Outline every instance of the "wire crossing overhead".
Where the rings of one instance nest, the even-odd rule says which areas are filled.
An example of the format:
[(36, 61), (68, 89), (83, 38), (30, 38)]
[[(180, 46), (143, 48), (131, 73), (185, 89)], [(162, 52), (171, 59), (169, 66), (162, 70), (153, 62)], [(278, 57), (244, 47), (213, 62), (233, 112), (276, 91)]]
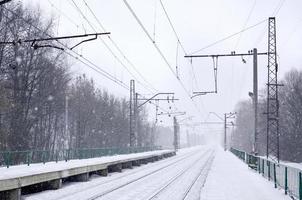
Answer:
[[(147, 85), (145, 85), (149, 88), (145, 88), (148, 90), (151, 91), (159, 92), (154, 87), (149, 81), (148, 82), (145, 76), (143, 76), (143, 75), (133, 63), (126, 55), (118, 45), (109, 34), (108, 37), (108, 38), (112, 44), (120, 54), (125, 60), (132, 68), (142, 79)], [(92, 15), (97, 23), (101, 28), (105, 33), (106, 31), (106, 30), (104, 26), (96, 15), (95, 13), (89, 5), (86, 0), (83, 0), (83, 1), (85, 5), (88, 9), (89, 11)], [(139, 83), (143, 85), (145, 87), (142, 83), (138, 82)]]
[(12, 0), (4, 0), (0, 2), (0, 6), (5, 4), (11, 1)]
[[(152, 85), (150, 86), (144, 84), (138, 80), (136, 76), (132, 73), (120, 58), (105, 41), (101, 38), (100, 40), (102, 43), (107, 49), (113, 57), (113, 58), (117, 60), (118, 62), (129, 74), (131, 76), (141, 85), (146, 89), (152, 92), (154, 92), (151, 90), (155, 90)], [(91, 23), (83, 12), (74, 0), (71, 0), (71, 5), (75, 7), (76, 11), (82, 16), (85, 21), (86, 21), (93, 31), (97, 32), (97, 30), (92, 23)], [(96, 17), (94, 13), (92, 11), (90, 7), (89, 8), (87, 2), (84, 1), (84, 2), (86, 6), (94, 17), (102, 29), (102, 30), (106, 31), (104, 27)], [(109, 37), (110, 40), (120, 53), (127, 62), (127, 60), (125, 56), (121, 51), (120, 49), (113, 40)], [(133, 67), (131, 64), (130, 65)]]
[(263, 20), (255, 24), (245, 28), (240, 31), (234, 33), (221, 39), (214, 42), (208, 45), (207, 45), (200, 49), (190, 53), (190, 55), (195, 54), (204, 50), (213, 46), (231, 38), (242, 33), (255, 27), (267, 21), (267, 19), (266, 19), (264, 20)]
[[(182, 51), (186, 55), (188, 54), (184, 47), (184, 46), (180, 39), (179, 35), (178, 35), (174, 26), (170, 17), (169, 16), (167, 11), (162, 1), (163, 0), (160, 0), (160, 4), (169, 23), (172, 29), (177, 40), (177, 48), (176, 65), (176, 70), (177, 78), (180, 79), (179, 74), (179, 68), (177, 60), (178, 54), (178, 46), (180, 46)], [(196, 84), (196, 87), (198, 87), (198, 83), (197, 80), (196, 75), (193, 64), (188, 60), (187, 59), (188, 63), (191, 65), (192, 75), (193, 73), (193, 78)]]
[[(88, 59), (84, 56), (72, 50), (65, 44), (59, 40), (54, 40), (62, 46), (66, 48), (66, 50), (64, 51), (63, 52), (67, 54), (69, 56), (77, 60), (83, 64), (85, 66), (93, 70), (104, 77), (120, 86), (125, 89), (128, 90), (130, 90), (129, 86), (127, 85), (121, 80), (117, 78), (99, 66)], [(15, 12), (5, 7), (2, 8), (9, 12), (13, 15), (19, 18), (27, 24), (33, 27), (42, 33), (51, 38), (52, 37), (50, 34), (46, 33), (38, 27), (26, 19), (18, 13)], [(7, 19), (11, 19), (8, 16), (4, 15)], [(65, 51), (67, 50), (69, 50), (69, 51)]]
[[(161, 57), (176, 79), (180, 84), (182, 88), (185, 92), (192, 103), (200, 113), (202, 116), (202, 113), (199, 108), (191, 98), (190, 93), (186, 88), (184, 84), (181, 80), (177, 78), (177, 74), (173, 69), (167, 58), (165, 56), (157, 44), (156, 44), (144, 25), (143, 24), (142, 22), (136, 14), (135, 12), (127, 1), (128, 0), (123, 0), (124, 3), (141, 28), (146, 35), (149, 39)], [(203, 104), (204, 110), (206, 110), (205, 106)]]

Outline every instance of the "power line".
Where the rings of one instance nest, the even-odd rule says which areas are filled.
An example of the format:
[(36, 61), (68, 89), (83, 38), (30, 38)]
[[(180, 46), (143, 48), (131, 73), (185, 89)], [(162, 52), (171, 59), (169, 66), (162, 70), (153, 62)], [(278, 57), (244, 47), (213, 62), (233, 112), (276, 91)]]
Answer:
[[(120, 86), (125, 89), (129, 91), (130, 91), (130, 87), (122, 81), (115, 77), (98, 66), (82, 55), (67, 47), (66, 45), (58, 40), (56, 40), (59, 44), (65, 47), (65, 48), (71, 52), (69, 52), (65, 50), (61, 51), (73, 58), (77, 60), (83, 64), (87, 67), (93, 70), (104, 77), (112, 81)], [(16, 16), (18, 17), (26, 23), (48, 36), (48, 37), (52, 37), (51, 35), (42, 31), (41, 28), (38, 27), (27, 20), (23, 17), (19, 15), (15, 12), (9, 9), (4, 7), (4, 9)], [(165, 112), (167, 112), (167, 110), (166, 110), (161, 107), (156, 105), (155, 103), (151, 102), (151, 104), (156, 106), (161, 110)], [(4, 16), (8, 19), (10, 18), (8, 16)], [(71, 54), (74, 53), (75, 55)]]
[[(187, 51), (185, 50), (184, 46), (181, 41), (179, 35), (178, 35), (174, 26), (171, 20), (171, 19), (168, 14), (162, 1), (163, 0), (160, 0), (160, 3), (163, 10), (167, 19), (168, 19), (168, 21), (173, 31), (175, 36), (177, 39), (177, 41), (185, 55), (187, 55)], [(190, 63), (193, 75), (193, 77), (195, 81), (197, 87), (198, 89), (198, 85), (195, 73), (194, 67), (192, 63), (193, 62), (191, 62), (187, 60)]]
[[(93, 30), (96, 31), (96, 30), (87, 18), (80, 9), (74, 1), (75, 0), (71, 0), (78, 11), (82, 16), (88, 23)], [(106, 43), (102, 40), (102, 41), (117, 60), (119, 60), (121, 64), (127, 68), (117, 57)], [(91, 10), (91, 11), (98, 22), (100, 26), (104, 31), (105, 29), (104, 27), (96, 17), (96, 16), (92, 11), (90, 7), (89, 6), (89, 10)], [(114, 41), (109, 37), (112, 42), (120, 52), (125, 57), (126, 59), (126, 57), (118, 47)], [(152, 102), (150, 103), (158, 107), (160, 110), (165, 111), (166, 111), (166, 110), (162, 108), (159, 106), (158, 106)], [(124, 86), (122, 87), (124, 87), (128, 90), (130, 90), (130, 87), (124, 84)], [(130, 73), (135, 79), (135, 76), (130, 72)], [(87, 6), (88, 6), (87, 2), (85, 1), (84, 1)], [(130, 60), (127, 59), (129, 63), (131, 63)]]
[[(53, 7), (59, 12), (63, 15), (73, 24), (78, 28), (81, 27), (77, 24), (61, 10), (56, 7), (55, 5), (50, 2), (50, 0), (48, 0), (48, 1), (52, 7)], [(103, 25), (99, 23), (99, 24), (104, 31), (106, 29), (102, 26)], [(89, 20), (85, 17), (87, 16), (82, 16), (84, 19)], [(103, 42), (106, 46), (107, 44), (104, 43), (104, 40)], [(90, 25), (92, 25), (91, 22)], [(152, 88), (152, 89), (156, 90), (153, 88)], [(109, 48), (108, 45), (107, 47)], [(74, 4), (73, 6), (75, 6)], [(85, 29), (84, 31), (86, 31)], [(108, 38), (110, 38), (109, 36)], [(111, 53), (113, 53), (112, 51)], [(114, 56), (115, 58), (115, 55)]]
[[(244, 24), (242, 28), (245, 29), (249, 20), (251, 17), (253, 12), (256, 5), (257, 0), (254, 0), (254, 2), (251, 9), (250, 10), (247, 18), (246, 19)], [(242, 32), (241, 32), (237, 41), (234, 49), (236, 49), (239, 44), (240, 40), (241, 40)]]
[[(117, 44), (112, 38), (110, 35), (108, 38), (114, 46), (122, 56), (135, 71), (150, 87), (152, 89), (155, 91), (159, 91), (155, 89), (152, 84), (147, 81), (146, 79), (139, 71), (135, 66), (128, 58), (125, 54)], [(83, 1), (90, 12), (93, 16), (94, 18), (102, 29), (102, 30), (106, 30), (94, 12), (91, 8), (86, 1), (87, 0), (83, 0)]]
[(64, 17), (78, 28), (80, 27), (76, 22), (62, 11), (60, 10), (62, 9), (60, 9), (53, 4), (50, 0), (47, 0), (50, 5), (54, 8), (60, 13), (63, 15), (64, 15)]
[(286, 0), (280, 0), (278, 5), (277, 6), (275, 10), (272, 14), (273, 17), (274, 15), (274, 17), (278, 15), (279, 12), (284, 4)]
[[(178, 82), (179, 82), (183, 89), (186, 93), (188, 97), (193, 103), (193, 104), (199, 111), (201, 114), (200, 110), (193, 100), (190, 98), (190, 94), (186, 88), (185, 88), (184, 84), (181, 80), (177, 78), (177, 74), (174, 71), (172, 67), (167, 59), (156, 43), (154, 43), (152, 38), (151, 36), (136, 14), (132, 8), (128, 3), (126, 0), (123, 0), (124, 3), (135, 19), (142, 29), (154, 46), (155, 48), (158, 52), (166, 64), (169, 68), (172, 73)], [(202, 104), (204, 108), (205, 110), (205, 106)]]
[[(130, 90), (129, 89), (128, 85), (127, 85), (120, 80), (109, 73), (92, 62), (86, 58), (82, 55), (79, 54), (73, 50), (70, 50), (68, 46), (58, 40), (56, 40), (59, 44), (63, 46), (71, 52), (75, 54), (76, 55), (73, 55), (70, 53), (66, 51), (63, 51), (63, 52), (77, 60), (78, 60), (83, 64), (88, 67), (92, 69), (103, 76), (119, 85), (124, 88), (128, 90)], [(53, 37), (50, 34), (43, 32), (40, 28), (33, 24), (29, 21), (25, 19), (20, 15), (13, 11), (5, 7), (2, 7), (6, 10), (14, 15), (18, 17), (26, 23), (43, 33), (49, 37)], [(8, 15), (7, 17), (6, 15), (5, 17), (9, 19)], [(83, 61), (84, 59), (86, 61)], [(81, 60), (82, 58), (83, 60)]]
[(197, 53), (206, 49), (215, 45), (224, 41), (244, 32), (253, 28), (267, 21), (267, 19), (263, 20), (259, 22), (244, 29), (241, 29), (243, 30), (237, 32), (225, 37), (210, 44), (205, 46), (202, 48), (191, 53), (189, 54), (191, 55)]
[[(254, 0), (254, 2), (250, 10), (247, 18), (246, 19), (244, 24), (242, 28), (244, 29), (247, 25), (249, 21), (256, 6), (257, 0)], [(244, 84), (240, 84), (239, 94), (241, 95), (243, 86), (245, 85), (247, 80), (246, 77), (248, 68), (244, 68), (244, 73), (242, 77), (241, 82)], [(231, 77), (231, 84), (232, 90), (230, 91), (233, 91), (234, 86), (233, 82), (234, 70), (234, 62), (232, 62)], [(236, 50), (240, 42), (242, 35), (242, 33), (241, 33), (235, 45), (234, 50)], [(231, 92), (231, 97), (233, 96), (233, 92)], [(233, 103), (232, 98), (231, 99), (231, 103)], [(248, 61), (250, 58), (251, 57), (248, 57)]]
[[(136, 79), (139, 84), (140, 84), (146, 89), (150, 91), (146, 85), (145, 85), (136, 78), (136, 77), (128, 68), (118, 57), (112, 50), (108, 45), (102, 38), (101, 40), (103, 44), (104, 44), (107, 49), (112, 55), (126, 70), (134, 79)], [(86, 20), (88, 24), (96, 33), (97, 31), (90, 21), (87, 18), (76, 3), (75, 2), (74, 0), (71, 0), (73, 4), (76, 9), (85, 20), (85, 22)]]
[[(276, 17), (280, 11), (285, 2), (285, 0), (280, 0), (277, 5), (273, 12), (272, 12), (271, 16)], [(262, 32), (260, 34), (255, 42), (255, 45), (253, 46), (256, 46), (262, 41), (265, 34), (266, 28), (267, 27), (264, 27)]]

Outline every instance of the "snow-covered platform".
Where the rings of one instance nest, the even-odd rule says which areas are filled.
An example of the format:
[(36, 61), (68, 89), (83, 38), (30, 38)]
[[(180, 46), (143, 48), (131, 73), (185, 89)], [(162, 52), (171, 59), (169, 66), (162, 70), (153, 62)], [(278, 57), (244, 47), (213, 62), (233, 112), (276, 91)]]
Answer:
[(239, 159), (229, 152), (225, 152), (220, 148), (218, 148), (216, 155), (204, 186), (202, 189), (200, 194), (201, 200), (290, 200), (291, 198), (285, 195), (283, 191), (275, 189), (273, 184), (265, 179), (259, 174), (252, 170), (248, 168), (248, 166)]
[(57, 189), (61, 187), (62, 183), (62, 179), (70, 178), (74, 181), (89, 181), (89, 174), (94, 173), (104, 176), (106, 176), (108, 172), (120, 171), (124, 168), (132, 168), (133, 165), (138, 165), (156, 161), (165, 157), (169, 157), (175, 155), (174, 150), (160, 150), (156, 151), (124, 155), (123, 155), (79, 160), (71, 160), (67, 162), (62, 161), (57, 163), (51, 162), (44, 164), (34, 164), (30, 166), (24, 165), (14, 166), (10, 168), (0, 168), (0, 199), (7, 199), (12, 200), (21, 198), (21, 188), (28, 186), (42, 183), (49, 189)]

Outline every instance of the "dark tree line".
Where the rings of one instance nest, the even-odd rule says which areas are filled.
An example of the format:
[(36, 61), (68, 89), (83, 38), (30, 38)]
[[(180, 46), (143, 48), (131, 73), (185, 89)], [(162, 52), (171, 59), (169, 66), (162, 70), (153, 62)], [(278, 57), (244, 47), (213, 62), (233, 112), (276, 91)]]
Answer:
[[(284, 79), (281, 81), (284, 86), (279, 88), (279, 101), (280, 109), (279, 111), (280, 115), (279, 119), (280, 129), (280, 159), (295, 162), (302, 162), (302, 90), (302, 72), (294, 69), (285, 75)], [(236, 128), (232, 138), (232, 145), (237, 148), (250, 152), (252, 151), (253, 123), (253, 109), (252, 100), (240, 102), (237, 106), (236, 111), (237, 111)], [(259, 102), (258, 122), (258, 151), (260, 155), (266, 155), (266, 115), (262, 114), (266, 112), (266, 98), (261, 98)], [(267, 93), (263, 90), (263, 97)]]
[[(125, 99), (116, 97), (107, 91), (96, 88), (94, 82), (84, 75), (73, 78), (68, 67), (68, 60), (62, 51), (51, 48), (42, 48), (34, 49), (30, 43), (17, 43), (0, 45), (0, 146), (0, 151), (9, 150), (26, 150), (30, 149), (47, 150), (53, 150), (65, 148), (95, 148), (115, 146), (116, 147), (129, 146), (129, 102)], [(54, 20), (45, 20), (39, 10), (23, 8), (21, 4), (10, 3), (0, 9), (0, 41), (14, 41), (53, 36)], [(146, 112), (142, 110), (138, 122), (138, 146), (149, 146), (154, 145), (154, 126), (147, 121)]]

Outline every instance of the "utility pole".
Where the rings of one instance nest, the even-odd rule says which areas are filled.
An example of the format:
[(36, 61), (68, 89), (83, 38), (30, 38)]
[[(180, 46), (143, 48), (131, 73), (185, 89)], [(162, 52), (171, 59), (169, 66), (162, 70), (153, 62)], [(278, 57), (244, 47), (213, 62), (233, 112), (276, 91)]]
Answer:
[(135, 146), (137, 146), (138, 145), (141, 138), (139, 136), (138, 132), (139, 118), (138, 107), (137, 109), (138, 101), (138, 96), (139, 94), (135, 92), (134, 105), (134, 129), (133, 133), (134, 131), (135, 141)]
[(130, 108), (130, 147), (132, 147), (136, 146), (135, 126), (136, 124), (135, 113), (135, 82), (134, 80), (130, 80), (130, 100), (129, 104)]
[[(194, 57), (208, 57), (217, 58), (223, 56), (245, 56), (254, 55), (254, 76), (253, 80), (254, 84), (257, 84), (257, 76), (256, 78), (257, 70), (257, 59), (256, 55), (267, 55), (268, 59), (267, 90), (267, 110), (265, 114), (267, 115), (266, 153), (267, 158), (271, 158), (279, 163), (280, 156), (279, 139), (280, 135), (279, 130), (279, 111), (278, 88), (279, 86), (283, 86), (282, 84), (278, 84), (278, 72), (277, 55), (276, 32), (276, 22), (275, 17), (269, 17), (268, 24), (268, 51), (263, 53), (256, 53), (255, 49), (247, 54), (236, 54), (234, 51), (230, 54), (208, 55), (186, 55), (185, 57), (193, 58)], [(257, 87), (258, 86), (254, 85), (254, 97), (253, 101), (254, 107), (254, 125), (255, 129), (254, 132), (253, 147), (254, 153), (258, 153), (259, 150), (257, 144), (257, 123), (258, 119), (257, 112), (258, 96)], [(216, 64), (214, 62), (214, 67), (217, 66), (217, 61)], [(243, 58), (242, 60), (244, 63), (246, 62)], [(206, 93), (200, 93), (201, 96)]]
[(258, 63), (257, 52), (257, 48), (254, 48), (253, 51), (253, 98), (254, 116), (254, 129), (253, 146), (253, 153), (256, 155), (258, 152), (257, 146), (258, 128)]
[[(217, 76), (218, 57), (234, 57), (238, 56), (242, 58), (243, 63), (247, 63), (246, 62), (243, 58), (243, 56), (253, 56), (253, 92), (252, 96), (253, 102), (253, 116), (254, 114), (253, 121), (254, 130), (253, 133), (253, 145), (252, 150), (255, 155), (258, 151), (257, 146), (257, 137), (258, 131), (257, 127), (258, 121), (258, 56), (261, 55), (266, 55), (270, 54), (268, 52), (258, 53), (257, 49), (255, 48), (252, 50), (248, 51), (248, 53), (239, 53), (231, 52), (231, 54), (216, 54), (206, 55), (208, 54), (202, 55), (188, 55), (184, 57), (195, 58), (200, 58), (211, 57), (213, 58), (214, 62), (213, 61), (214, 68), (214, 72)], [(217, 86), (216, 87), (215, 91), (205, 92), (194, 92), (192, 98), (200, 95), (204, 95), (210, 93), (217, 93)], [(226, 134), (226, 123), (225, 125), (225, 136)], [(215, 80), (215, 85), (218, 85), (217, 84), (217, 80)], [(215, 57), (216, 59), (215, 61), (214, 59)], [(226, 140), (226, 136), (224, 139)]]
[(174, 149), (176, 152), (179, 146), (178, 141), (178, 133), (179, 125), (178, 125), (176, 116), (174, 116), (173, 119), (174, 135), (174, 139), (173, 143), (174, 147)]
[[(157, 116), (163, 114), (163, 112), (162, 111), (159, 115), (158, 113), (159, 105), (159, 101), (167, 101), (169, 104), (170, 100), (173, 104), (175, 100), (176, 101), (180, 100), (174, 98), (174, 93), (158, 93), (152, 96), (153, 97), (148, 98), (142, 97), (144, 98), (138, 98), (139, 93), (138, 95), (137, 93), (136, 99), (137, 103), (136, 104), (137, 113), (139, 112), (139, 108), (146, 104), (147, 102), (151, 103), (151, 101), (155, 101), (156, 111), (156, 123), (157, 121)], [(156, 96), (161, 96), (163, 95), (167, 95), (167, 97), (165, 98), (159, 98)], [(144, 101), (143, 103), (139, 104), (138, 105), (138, 101)], [(167, 114), (169, 114), (168, 112)]]
[(227, 149), (226, 145), (227, 139), (226, 140), (227, 135), (226, 130), (227, 132), (227, 127), (226, 122), (227, 124), (226, 120), (227, 122), (227, 117), (225, 112), (224, 117), (224, 151), (228, 150)]
[(176, 152), (178, 148), (179, 150), (180, 144), (180, 125), (178, 121), (177, 120), (176, 116), (186, 115), (185, 114), (187, 113), (185, 112), (174, 112), (170, 113), (161, 113), (158, 115), (169, 115), (169, 116), (173, 115), (173, 126), (174, 134), (173, 145)]
[[(139, 108), (140, 108), (144, 105), (149, 102), (150, 103), (153, 101), (157, 102), (156, 103), (156, 122), (157, 120), (158, 112), (159, 104), (158, 106), (159, 101), (165, 101), (174, 103), (174, 101), (180, 100), (174, 98), (174, 93), (169, 92), (163, 93), (158, 93), (154, 95), (149, 98), (144, 98), (146, 97), (139, 98), (139, 94), (135, 92), (135, 84), (134, 80), (131, 80), (130, 85), (130, 146), (134, 146), (137, 145), (137, 139), (138, 135), (137, 128), (138, 124)], [(166, 98), (161, 97), (157, 97), (163, 95), (167, 95)], [(143, 103), (139, 104), (139, 101), (143, 101)]]
[(66, 91), (65, 98), (65, 135), (68, 137), (70, 138), (69, 139), (69, 143), (67, 143), (67, 141), (68, 139), (65, 139), (63, 146), (64, 144), (64, 148), (66, 148), (70, 149), (72, 145), (71, 136), (70, 137), (69, 136), (68, 131), (69, 130), (68, 123), (68, 118), (69, 112), (68, 114), (68, 109), (69, 105), (68, 107), (69, 100), (67, 92)]
[(225, 113), (224, 116), (224, 149), (226, 152), (227, 148), (227, 119), (232, 118), (234, 118), (236, 113), (232, 112), (228, 113)]

